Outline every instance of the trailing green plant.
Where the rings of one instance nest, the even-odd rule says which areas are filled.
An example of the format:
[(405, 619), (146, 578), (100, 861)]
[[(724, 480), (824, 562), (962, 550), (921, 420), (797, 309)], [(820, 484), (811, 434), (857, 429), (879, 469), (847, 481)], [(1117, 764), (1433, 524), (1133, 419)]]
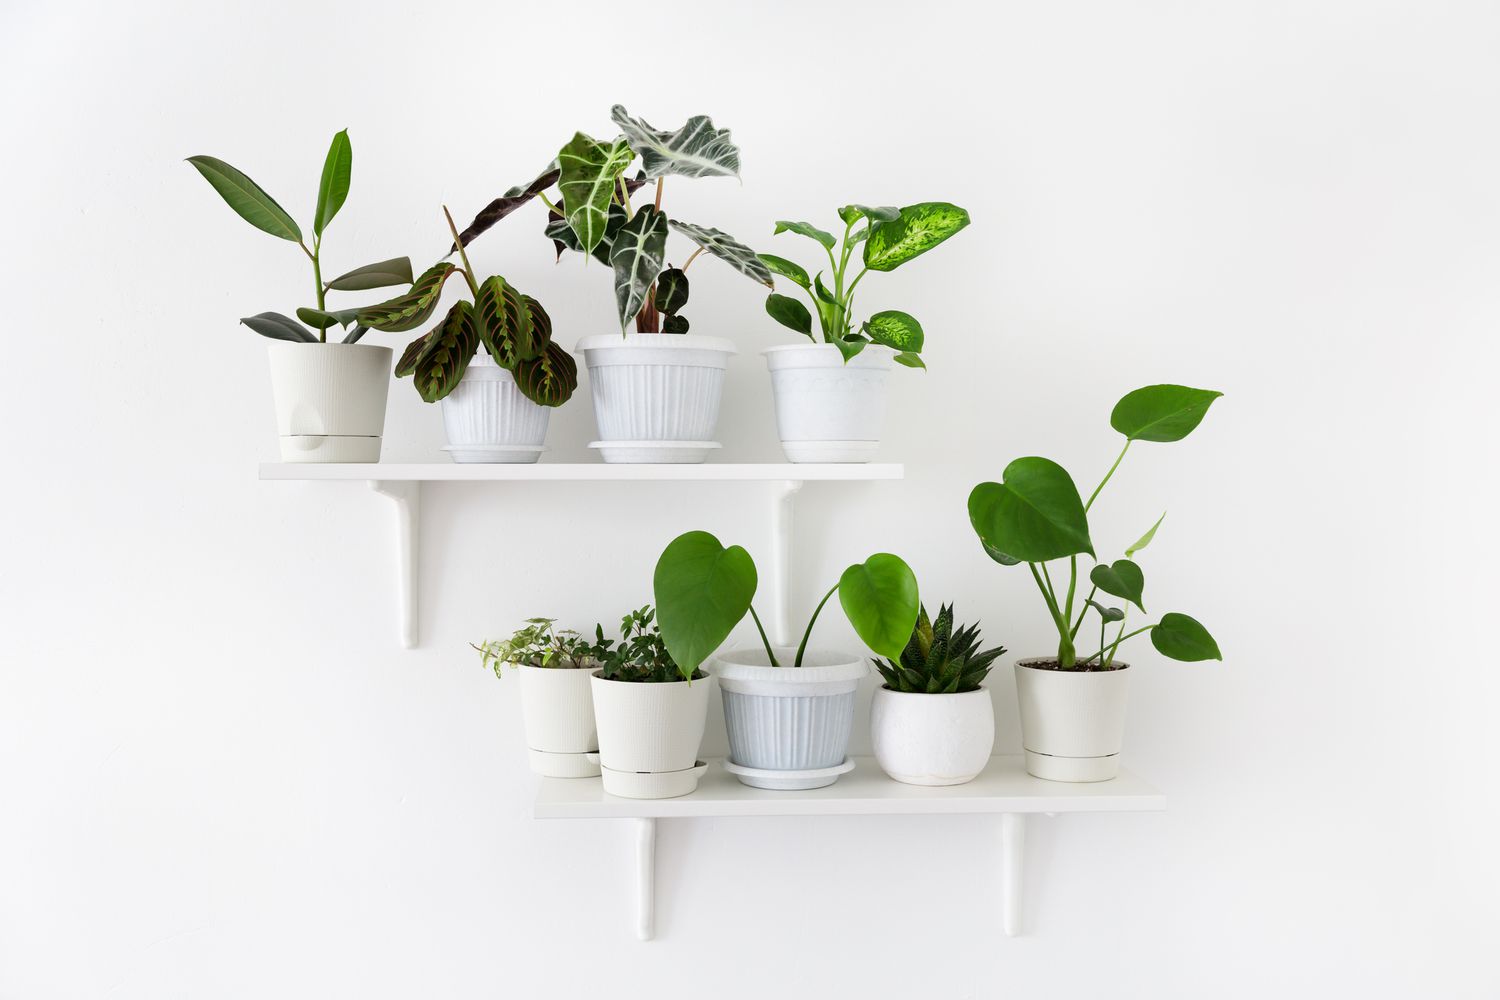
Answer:
[(1007, 652), (1003, 645), (980, 651), (980, 631), (977, 623), (955, 629), (953, 605), (941, 606), (937, 620), (930, 620), (924, 606), (920, 609), (916, 625), (899, 659), (875, 659), (875, 664), (889, 689), (896, 692), (930, 694), (971, 692), (978, 689), (997, 658)]
[(603, 640), (602, 627), (598, 630), (601, 668), (600, 677), (609, 680), (649, 683), (660, 683), (702, 679), (705, 675), (697, 668), (683, 669), (668, 650), (657, 622), (655, 609), (649, 604), (622, 616), (620, 628), (621, 637), (618, 646), (613, 646), (613, 640)]
[[(607, 143), (578, 131), (534, 181), (510, 189), (490, 203), (453, 242), (456, 251), (534, 198), (544, 203), (549, 211), (545, 232), (560, 259), (564, 249), (591, 256), (612, 269), (617, 310), (622, 332), (633, 319), (638, 333), (688, 333), (689, 322), (681, 313), (688, 300), (687, 268), (705, 251), (758, 283), (774, 288), (773, 273), (749, 247), (720, 230), (669, 217), (662, 209), (664, 179), (670, 175), (689, 177), (739, 177), (741, 151), (731, 141), (729, 129), (717, 129), (707, 116), (694, 116), (675, 131), (658, 130), (615, 104), (610, 115), (622, 134)], [(680, 233), (697, 246), (678, 269), (667, 262), (668, 231)], [(654, 180), (654, 198), (638, 207), (632, 204), (633, 195)], [(636, 160), (641, 164), (634, 177), (626, 177)]]
[[(758, 581), (755, 564), (746, 550), (738, 546), (725, 548), (713, 534), (703, 531), (690, 531), (675, 538), (664, 550), (654, 571), (653, 588), (666, 647), (683, 670), (693, 671), (719, 647), (748, 613), (752, 617), (771, 666), (781, 666), (752, 603)], [(862, 641), (879, 655), (898, 657), (908, 642), (920, 608), (916, 576), (902, 558), (888, 553), (878, 553), (845, 569), (838, 581), (820, 600), (804, 631), (791, 666), (801, 667), (814, 625), (827, 602), (837, 591), (844, 613)]]
[[(893, 348), (896, 362), (912, 368), (926, 368), (920, 354), (925, 342), (922, 326), (911, 314), (898, 310), (877, 311), (855, 329), (853, 303), (858, 284), (869, 271), (891, 271), (944, 242), (970, 223), (968, 211), (946, 202), (925, 202), (904, 207), (847, 205), (837, 210), (845, 228), (841, 238), (802, 221), (777, 221), (774, 233), (791, 232), (811, 239), (820, 245), (828, 258), (831, 287), (825, 283), (822, 270), (813, 275), (794, 261), (767, 253), (759, 256), (772, 272), (790, 280), (806, 293), (814, 306), (812, 313), (797, 299), (776, 292), (766, 298), (766, 312), (779, 323), (818, 342), (811, 323), (815, 312), (822, 341), (836, 346), (846, 363), (871, 343)], [(856, 249), (860, 249), (858, 272), (850, 277)]]
[[(436, 402), (453, 392), (481, 345), (500, 367), (512, 373), (521, 393), (540, 406), (557, 407), (566, 402), (577, 388), (577, 366), (572, 356), (552, 339), (552, 321), (540, 303), (497, 275), (479, 279), (460, 245), (462, 267), (443, 260), (421, 275), (406, 294), (358, 311), (358, 321), (374, 329), (393, 332), (409, 331), (425, 322), (435, 312), (445, 281), (455, 273), (463, 275), (473, 301), (457, 300), (437, 326), (409, 344), (395, 366), (396, 377), (412, 376), (416, 389), (426, 402)], [(454, 239), (459, 235), (446, 206), (443, 213)]]
[(595, 665), (609, 646), (600, 627), (597, 631), (597, 640), (592, 644), (575, 630), (559, 630), (554, 628), (556, 619), (528, 618), (523, 626), (506, 639), (485, 641), (472, 647), (481, 654), (483, 666), (500, 678), (504, 665), (567, 669), (580, 669)]
[[(1151, 385), (1128, 393), (1114, 406), (1109, 423), (1127, 439), (1118, 456), (1085, 503), (1065, 468), (1041, 456), (1016, 459), (1005, 468), (1001, 483), (987, 482), (976, 485), (968, 500), (969, 518), (987, 555), (1004, 566), (1027, 564), (1059, 636), (1056, 668), (1066, 670), (1110, 670), (1121, 642), (1149, 631), (1153, 645), (1162, 655), (1181, 661), (1222, 660), (1218, 645), (1203, 625), (1185, 614), (1167, 613), (1157, 622), (1126, 633), (1129, 605), (1144, 613), (1144, 572), (1132, 558), (1152, 541), (1165, 514), (1114, 563), (1098, 562), (1090, 533), (1087, 514), (1135, 441), (1174, 442), (1183, 439), (1197, 427), (1220, 392), (1175, 385)], [(1076, 640), (1091, 609), (1099, 617), (1100, 649), (1079, 660)], [(1090, 590), (1079, 604), (1079, 555), (1097, 560), (1088, 575)], [(1067, 558), (1069, 564), (1066, 591), (1055, 586), (1047, 563)], [(1094, 599), (1101, 593), (1125, 600), (1125, 607), (1111, 607)], [(1107, 633), (1111, 624), (1119, 624), (1112, 639)]]
[(345, 202), (350, 189), (352, 148), (346, 129), (335, 134), (322, 171), (315, 208), (312, 245), (309, 249), (299, 225), (274, 199), (244, 173), (216, 157), (198, 155), (187, 159), (241, 218), (266, 233), (297, 244), (312, 264), (316, 306), (296, 308), (297, 320), (269, 310), (239, 321), (263, 337), (292, 342), (327, 342), (327, 331), (337, 325), (344, 329), (343, 343), (356, 343), (369, 327), (357, 320), (358, 309), (328, 310), (326, 298), (329, 291), (359, 291), (413, 283), (410, 260), (404, 257), (363, 265), (325, 282), (322, 276), (321, 240), (326, 229)]

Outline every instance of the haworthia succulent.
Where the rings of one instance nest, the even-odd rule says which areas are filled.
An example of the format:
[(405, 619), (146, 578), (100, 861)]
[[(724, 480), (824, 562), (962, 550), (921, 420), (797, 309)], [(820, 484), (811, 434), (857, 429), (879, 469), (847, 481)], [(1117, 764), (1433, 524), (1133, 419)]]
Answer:
[(690, 238), (707, 252), (729, 264), (741, 273), (770, 288), (774, 286), (772, 272), (754, 251), (728, 234), (714, 228), (699, 226), (674, 219), (669, 221), (674, 228)]
[(471, 306), (467, 301), (460, 300), (453, 305), (440, 325), (429, 335), (433, 339), (422, 351), (414, 369), (414, 380), (419, 393), (426, 402), (436, 402), (450, 393), (456, 386), (479, 344), (479, 332)]
[(603, 237), (607, 225), (610, 202), (615, 198), (620, 177), (634, 158), (634, 153), (623, 138), (606, 145), (579, 131), (559, 153), (559, 189), (562, 195), (567, 219), (584, 251), (590, 253)]
[(407, 293), (382, 303), (360, 309), (356, 317), (358, 322), (371, 328), (388, 332), (403, 332), (417, 327), (431, 316), (438, 302), (444, 282), (455, 270), (454, 265), (444, 262), (435, 265), (419, 276)]
[(616, 235), (611, 255), (611, 264), (613, 268), (617, 306), (622, 332), (628, 322), (641, 311), (652, 284), (663, 269), (668, 225), (666, 215), (645, 204)]
[(550, 343), (538, 357), (520, 363), (514, 371), (516, 382), (523, 395), (539, 405), (551, 407), (560, 406), (568, 400), (577, 387), (577, 369), (576, 362), (569, 353), (556, 343)]
[(732, 143), (728, 129), (716, 129), (708, 116), (693, 116), (683, 127), (671, 132), (655, 129), (643, 120), (630, 115), (622, 105), (612, 107), (612, 118), (641, 157), (645, 176), (655, 178), (671, 174), (693, 177), (720, 176), (739, 176), (741, 151)]
[(949, 203), (929, 202), (903, 207), (896, 219), (872, 224), (863, 252), (863, 260), (866, 267), (876, 271), (889, 271), (935, 247), (967, 226), (971, 219), (965, 210)]

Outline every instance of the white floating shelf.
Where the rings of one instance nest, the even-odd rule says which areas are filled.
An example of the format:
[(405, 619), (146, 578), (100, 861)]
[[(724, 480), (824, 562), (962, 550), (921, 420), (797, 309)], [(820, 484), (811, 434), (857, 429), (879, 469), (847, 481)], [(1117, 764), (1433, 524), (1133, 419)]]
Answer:
[(598, 779), (540, 778), (533, 811), (536, 818), (589, 818), (634, 820), (638, 863), (637, 933), (645, 941), (654, 936), (654, 844), (658, 818), (754, 816), (822, 815), (998, 814), (1001, 818), (1002, 926), (1008, 936), (1020, 934), (1026, 816), (1035, 814), (1159, 811), (1166, 808), (1165, 796), (1147, 782), (1124, 770), (1112, 781), (1076, 784), (1045, 781), (1026, 774), (1021, 756), (995, 756), (981, 776), (966, 784), (943, 787), (911, 786), (888, 779), (871, 757), (856, 757), (856, 769), (827, 788), (804, 791), (772, 791), (743, 786), (714, 758), (695, 793), (674, 799), (636, 800), (607, 795)]

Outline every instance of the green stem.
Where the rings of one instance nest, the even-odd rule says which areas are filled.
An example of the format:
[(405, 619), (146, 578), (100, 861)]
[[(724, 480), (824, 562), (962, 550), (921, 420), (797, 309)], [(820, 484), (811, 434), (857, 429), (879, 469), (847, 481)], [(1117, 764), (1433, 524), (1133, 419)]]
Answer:
[(1070, 573), (1064, 617), (1065, 622), (1071, 620), (1077, 581), (1077, 558), (1076, 554), (1070, 558)]
[(1084, 508), (1086, 512), (1090, 509), (1093, 503), (1119, 466), (1130, 446), (1131, 440), (1127, 439), (1124, 447), (1102, 480), (1092, 493)]
[[(1111, 658), (1114, 652), (1122, 642), (1137, 635), (1150, 631), (1156, 627), (1155, 625), (1150, 625), (1126, 634), (1118, 636), (1114, 642), (1109, 647)], [(1095, 654), (1083, 662), (1086, 665), (1101, 654)], [(1122, 623), (1122, 632), (1124, 627)], [(1101, 653), (1105, 652), (1101, 649)]]
[(538, 192), (536, 196), (548, 209), (553, 214), (564, 216), (562, 210), (550, 200), (547, 197), (544, 192)]
[(775, 667), (780, 666), (760, 620), (753, 607), (751, 605), (750, 612), (764, 647), (767, 653), (770, 666)]
[(1080, 610), (1080, 613), (1070, 632), (1070, 637), (1076, 637), (1086, 615), (1089, 606), (1088, 602), (1092, 600), (1097, 592), (1097, 586), (1091, 588), (1091, 589)]
[(1071, 635), (1066, 622), (1062, 617), (1049, 583), (1043, 582), (1046, 571), (1045, 564), (1041, 564), (1041, 572), (1036, 563), (1027, 563), (1029, 568), (1059, 631), (1060, 637), (1058, 656), (1059, 666), (1065, 668), (1073, 666), (1075, 658)]
[(850, 284), (847, 292), (851, 302), (855, 288), (864, 275), (868, 272), (869, 268), (863, 268)]
[(443, 212), (463, 263), (462, 271), (475, 299), (479, 297), (479, 290), (476, 280), (473, 275), (472, 265), (466, 255), (466, 251), (461, 241), (453, 219), (447, 208), (443, 205)]
[(826, 603), (839, 588), (836, 583), (818, 604), (810, 620), (799, 645), (793, 667), (801, 668), (807, 644), (818, 616)]
[[(321, 237), (316, 235), (313, 249), (309, 250), (305, 243), (299, 240), (298, 244), (310, 260), (312, 264), (315, 282), (316, 306), (319, 311), (325, 311), (325, 289), (321, 277), (319, 254)], [(319, 328), (319, 341), (326, 343), (326, 328)]]
[(1121, 620), (1115, 643), (1111, 646), (1107, 655), (1101, 657), (1101, 662), (1106, 669), (1112, 669), (1112, 663), (1116, 652), (1121, 641), (1126, 627), (1126, 623), (1128, 619), (1129, 605), (1125, 605), (1125, 613)]

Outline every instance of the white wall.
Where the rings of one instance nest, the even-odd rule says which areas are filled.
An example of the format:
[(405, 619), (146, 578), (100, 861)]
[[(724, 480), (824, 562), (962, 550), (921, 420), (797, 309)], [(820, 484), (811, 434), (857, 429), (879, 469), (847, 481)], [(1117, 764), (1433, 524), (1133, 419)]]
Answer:
[[(55, 4), (0, 4), (0, 178), (3, 182), (5, 540), (0, 577), (0, 997), (828, 996), (1495, 997), (1496, 853), (1493, 432), (1500, 253), (1500, 14), (1492, 5), (1415, 3), (722, 4)], [(402, 253), (427, 262), (447, 246), (438, 206), (465, 216), (542, 165), (574, 128), (605, 134), (613, 101), (664, 125), (707, 111), (744, 146), (744, 182), (669, 182), (670, 210), (799, 259), (807, 247), (770, 233), (776, 217), (829, 221), (837, 204), (949, 198), (971, 209), (975, 225), (925, 260), (866, 282), (865, 307), (909, 307), (928, 327), (930, 372), (897, 379), (884, 457), (908, 463), (904, 483), (808, 487), (800, 510), (801, 610), (846, 562), (888, 548), (913, 562), (930, 603), (950, 599), (1018, 653), (1045, 650), (1046, 624), (1028, 579), (983, 557), (963, 515), (966, 492), (1019, 454), (1049, 454), (1091, 482), (1117, 448), (1106, 415), (1124, 390), (1159, 380), (1219, 388), (1227, 394), (1188, 442), (1136, 449), (1102, 502), (1094, 535), (1115, 551), (1169, 509), (1146, 563), (1153, 602), (1209, 622), (1227, 654), (1223, 665), (1176, 665), (1137, 645), (1128, 763), (1170, 794), (1168, 813), (1039, 820), (1029, 846), (1028, 936), (1008, 941), (998, 930), (996, 822), (983, 818), (721, 820), (663, 824), (659, 941), (632, 940), (627, 838), (610, 824), (531, 821), (516, 688), (484, 674), (465, 644), (542, 612), (583, 625), (646, 601), (653, 556), (678, 531), (704, 526), (767, 556), (761, 491), (733, 486), (444, 486), (426, 494), (421, 650), (396, 647), (388, 506), (358, 484), (257, 483), (255, 463), (275, 456), (263, 343), (234, 319), (303, 303), (308, 277), (298, 252), (235, 219), (181, 158), (210, 152), (243, 167), (306, 221), (328, 136), (348, 126), (355, 147), (354, 192), (325, 244), (333, 268)], [(725, 459), (777, 458), (761, 347), (782, 341), (752, 284), (710, 263), (695, 268), (693, 326), (741, 344), (722, 421)], [(551, 263), (535, 206), (476, 243), (474, 261), (540, 296), (565, 343), (612, 325), (605, 272)], [(386, 458), (436, 460), (441, 419), (402, 382), (392, 390)], [(555, 417), (552, 460), (585, 460), (592, 415), (584, 396)], [(1018, 749), (1008, 666), (994, 684), (1004, 752)], [(824, 639), (852, 638), (834, 614)]]

